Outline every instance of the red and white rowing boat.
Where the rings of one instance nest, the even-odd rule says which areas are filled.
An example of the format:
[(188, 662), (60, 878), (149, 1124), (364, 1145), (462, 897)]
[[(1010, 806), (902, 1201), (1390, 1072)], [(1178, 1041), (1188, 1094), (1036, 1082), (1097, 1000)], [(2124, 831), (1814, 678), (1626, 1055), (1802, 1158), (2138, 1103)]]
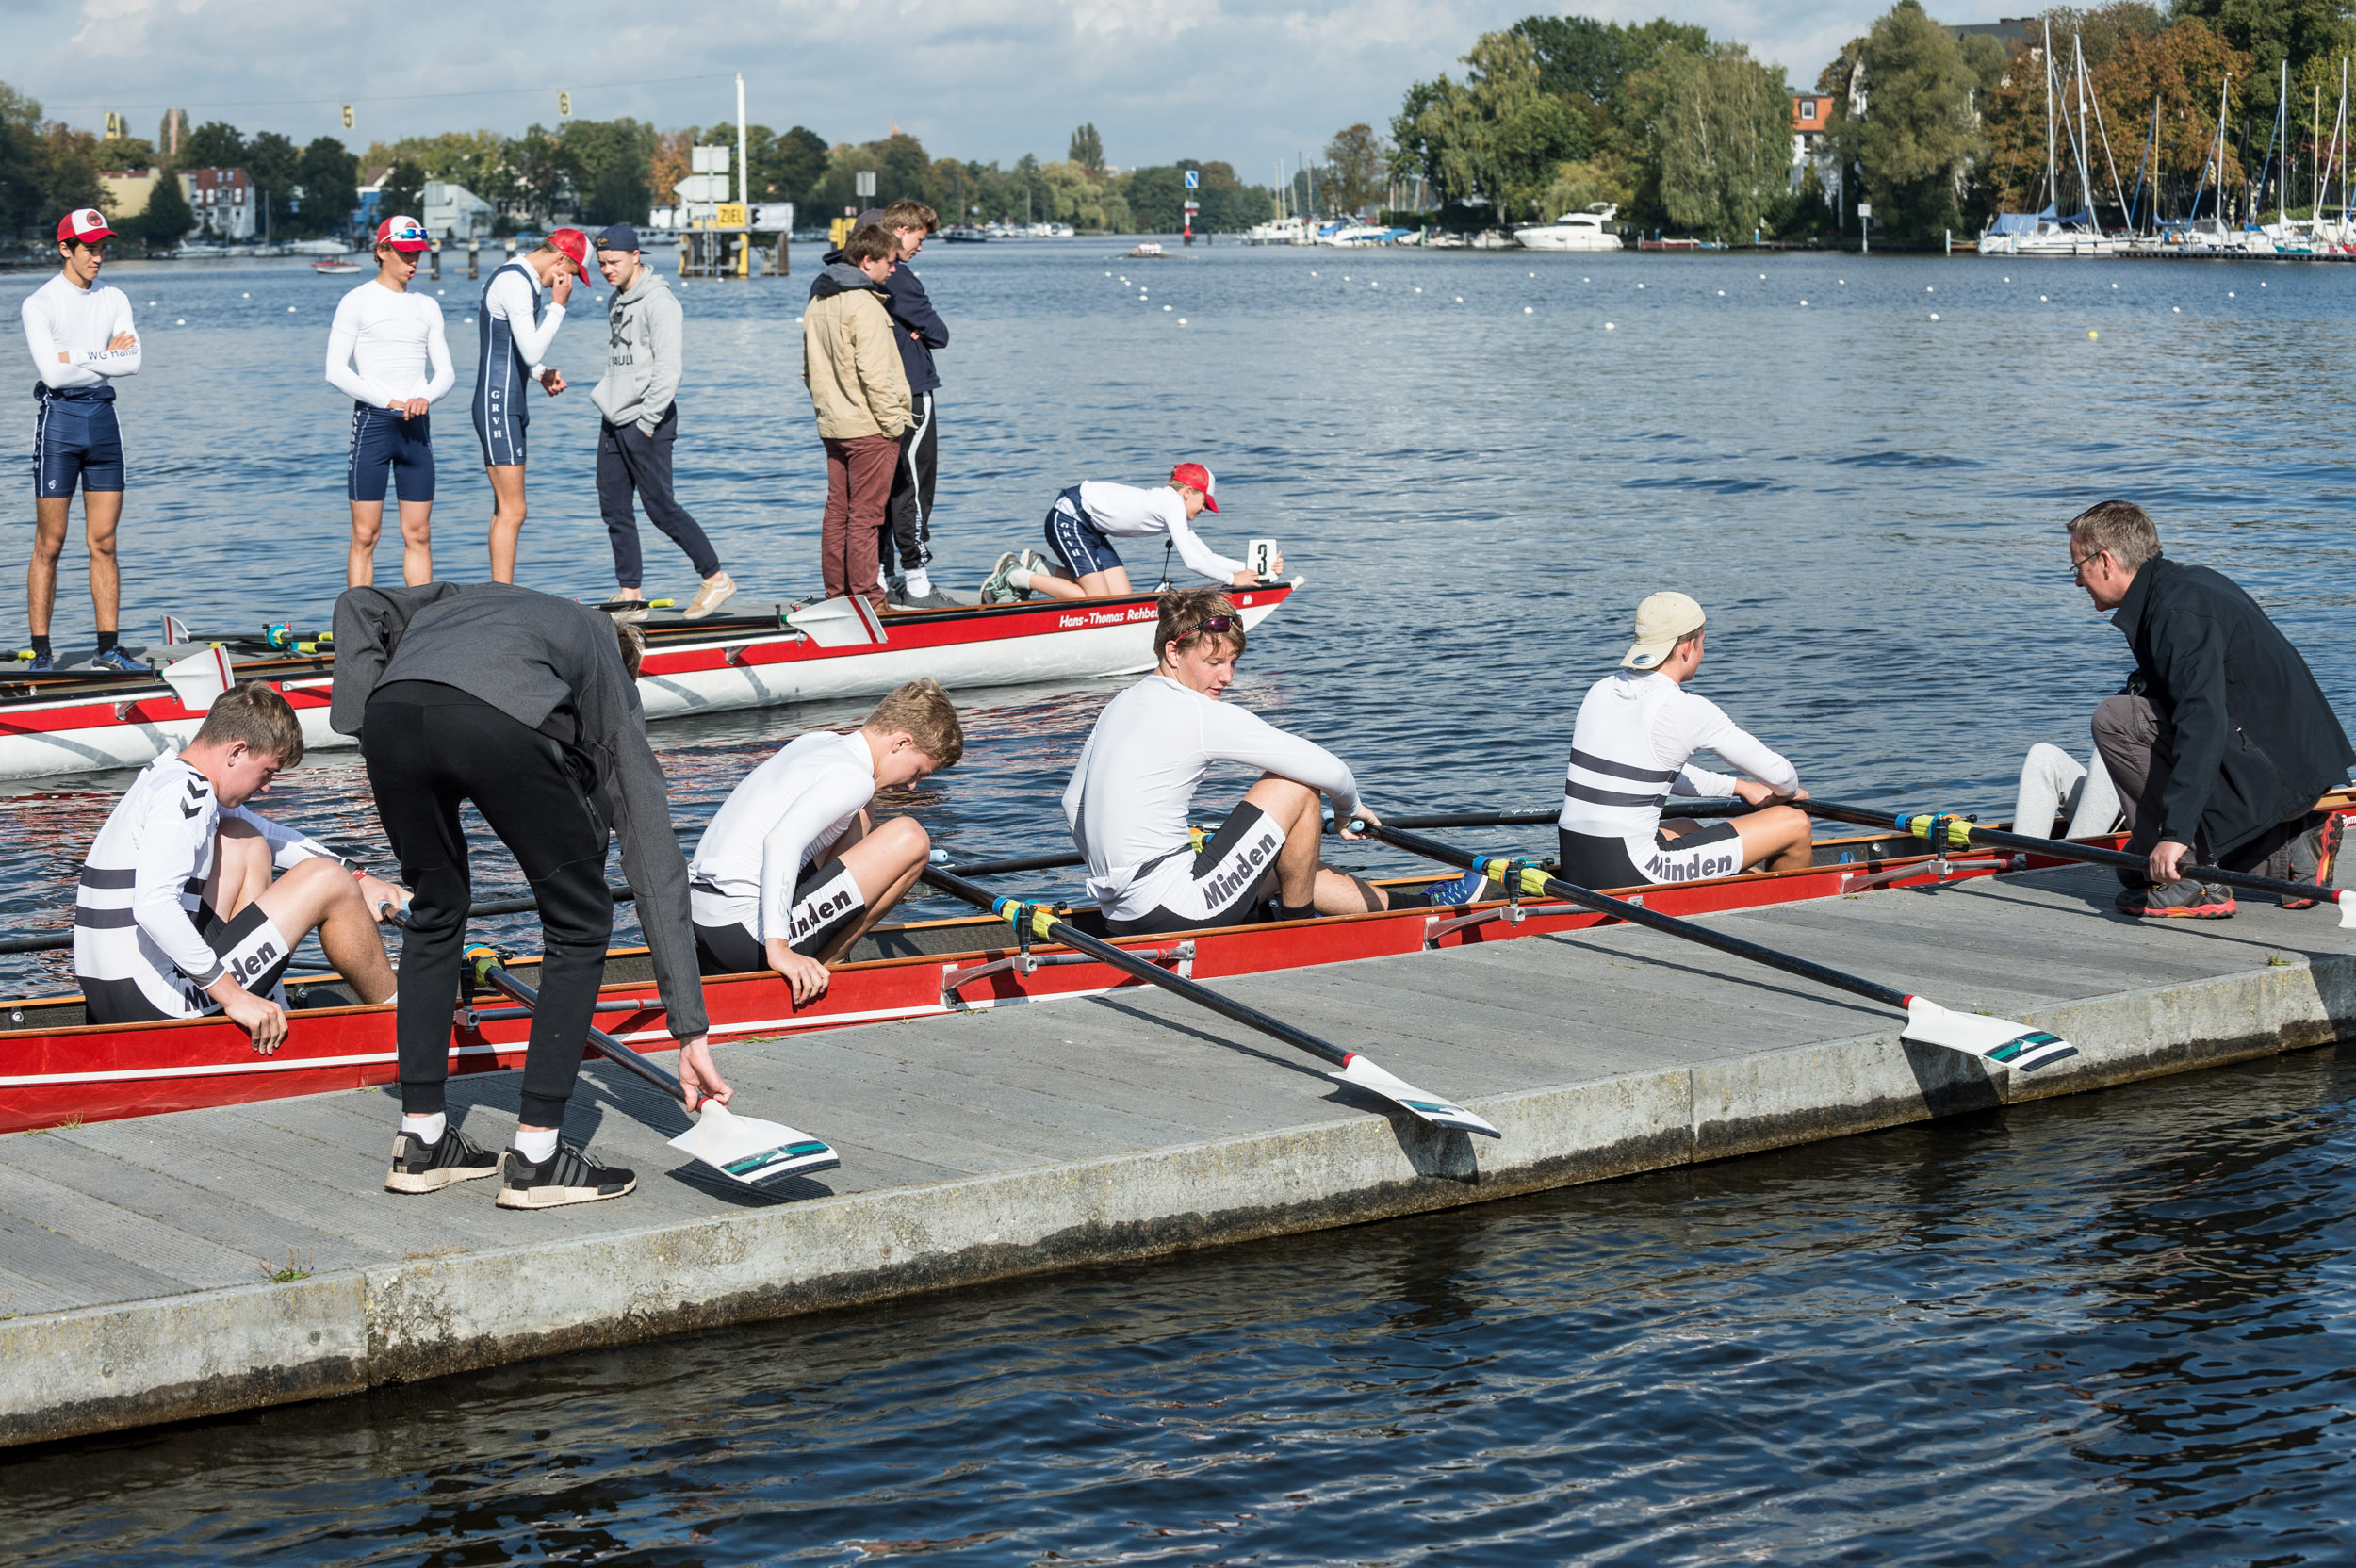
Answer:
[[(237, 1026), (219, 1019), (108, 1027), (86, 1025), (78, 996), (0, 1004), (0, 1133), (388, 1084), (397, 1080), (393, 1006), (345, 1005), (350, 993), (334, 979), (288, 982), (290, 1035), (274, 1055), (261, 1056)], [(1094, 959), (1047, 943), (1024, 950), (1003, 920), (974, 917), (877, 927), (835, 972), (826, 996), (798, 1007), (775, 973), (712, 977), (703, 986), (716, 1042), (1089, 996), (1140, 983)], [(1415, 909), (1126, 939), (1117, 943), (1201, 981), (1579, 929), (1606, 920), (1574, 905), (1494, 902), (1458, 910)], [(1692, 916), (2065, 863), (2017, 855), (1929, 856), (1919, 841), (1892, 832), (1818, 841), (1812, 868), (1640, 890), (1647, 908)], [(612, 953), (599, 1003), (599, 1027), (641, 1050), (664, 1050), (670, 1038), (644, 949)], [(527, 1012), (486, 992), (455, 1021), (450, 1049), (453, 1073), (520, 1069), (529, 1028)], [(510, 966), (531, 978), (538, 960), (526, 957)]]
[[(859, 600), (830, 600), (692, 622), (660, 612), (643, 625), (648, 644), (639, 685), (646, 714), (651, 719), (881, 694), (913, 678), (929, 677), (951, 690), (1127, 674), (1151, 669), (1154, 594), (1070, 602), (1048, 600), (875, 613)], [(248, 638), (185, 640), (176, 623), (168, 623), (167, 643), (139, 651), (160, 673), (120, 677), (81, 670), (11, 674), (0, 663), (0, 779), (28, 778), (144, 765), (188, 743), (224, 680), (262, 679), (281, 691), (302, 718), (306, 747), (325, 749), (352, 743), (327, 727), (334, 658), (324, 636), (280, 628)], [(1233, 594), (1248, 628), (1258, 626), (1301, 586), (1298, 580)]]

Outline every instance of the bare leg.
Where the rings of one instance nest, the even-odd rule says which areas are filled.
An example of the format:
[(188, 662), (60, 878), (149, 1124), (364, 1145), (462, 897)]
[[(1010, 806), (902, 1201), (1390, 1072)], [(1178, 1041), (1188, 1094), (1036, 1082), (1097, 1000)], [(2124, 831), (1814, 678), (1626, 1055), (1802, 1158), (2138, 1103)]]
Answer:
[(317, 858), (303, 861), (283, 874), (254, 900), (291, 942), (316, 929), (330, 963), (368, 1004), (380, 1003), (394, 993), (395, 980), (377, 924), (351, 874), (335, 861)]
[(49, 632), (54, 606), (57, 565), (68, 529), (71, 496), (62, 498), (40, 498), (36, 499), (36, 534), (28, 566), (27, 584), (29, 629), (34, 636), (45, 636)]
[(232, 818), (222, 824), (216, 839), (215, 866), (202, 895), (205, 903), (222, 919), (232, 918), (258, 898), (270, 885), (274, 870), (268, 841), (245, 823)]
[(1291, 908), (1315, 907), (1320, 914), (1352, 914), (1388, 907), (1388, 896), (1383, 890), (1320, 865), (1322, 829), (1319, 796), (1306, 786), (1273, 775), (1266, 775), (1242, 797), (1268, 816), (1285, 835), (1285, 842), (1278, 857), (1277, 867), (1281, 903)]
[(1133, 591), (1125, 567), (1117, 566), (1104, 572), (1083, 574), (1078, 580), (1078, 585), (1084, 596), (1104, 596), (1127, 595)]
[(1056, 600), (1075, 600), (1087, 596), (1087, 590), (1071, 580), (1043, 571), (1034, 571), (1030, 578), (1030, 588), (1033, 593)]
[(373, 552), (380, 539), (384, 504), (383, 500), (373, 501), (351, 501), (351, 534), (348, 547), (347, 587), (373, 585)]
[(859, 888), (866, 906), (859, 919), (830, 940), (818, 956), (821, 962), (833, 963), (906, 895), (927, 863), (931, 845), (926, 830), (912, 818), (898, 816), (859, 833), (856, 841), (838, 842), (834, 850)]
[(526, 517), (525, 466), (521, 464), (494, 466), (485, 468), (495, 496), (495, 510), (489, 531), (489, 550), (492, 580), (512, 584), (520, 531)]
[(431, 541), (432, 501), (416, 502), (401, 500), (398, 504), (402, 541), (402, 575), (405, 585), (416, 586), (433, 581)]
[(124, 498), (121, 491), (84, 491), (86, 540), (90, 557), (89, 580), (97, 630), (111, 633), (119, 630), (119, 568), (116, 551), (116, 534)]
[(1805, 869), (1812, 863), (1811, 819), (1797, 807), (1774, 806), (1736, 818), (1745, 868), (1778, 872)]

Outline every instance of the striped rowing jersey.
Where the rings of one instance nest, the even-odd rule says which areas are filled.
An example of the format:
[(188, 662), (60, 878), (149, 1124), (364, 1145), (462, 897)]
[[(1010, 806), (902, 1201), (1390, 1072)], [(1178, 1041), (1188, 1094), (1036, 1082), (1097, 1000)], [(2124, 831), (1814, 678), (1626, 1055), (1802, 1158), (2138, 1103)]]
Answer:
[(222, 808), (205, 776), (174, 756), (150, 763), (118, 803), (85, 858), (76, 897), (74, 949), (75, 971), (86, 991), (134, 985), (155, 1007), (173, 1016), (210, 1004), (203, 990), (220, 979), (222, 966), (196, 923), (204, 889), (213, 870), (217, 838), (223, 817), (242, 821), (263, 835), (281, 869), (313, 858), (339, 858), (321, 844), (242, 808)]
[(1791, 763), (1734, 724), (1713, 702), (1690, 692), (1662, 673), (1622, 669), (1594, 684), (1578, 712), (1559, 825), (1568, 832), (1652, 843), (1666, 799), (1673, 794), (1694, 796), (1731, 794), (1736, 778), (1689, 765), (1695, 752), (1711, 750), (1742, 773), (1782, 792), (1798, 789), (1798, 777)]
[(530, 420), (524, 391), (540, 377), (545, 356), (564, 316), (564, 307), (543, 300), (539, 276), (520, 258), (499, 266), (484, 286), (478, 314), (479, 357), (474, 399), (477, 422), (491, 431), (506, 421), (521, 426)]

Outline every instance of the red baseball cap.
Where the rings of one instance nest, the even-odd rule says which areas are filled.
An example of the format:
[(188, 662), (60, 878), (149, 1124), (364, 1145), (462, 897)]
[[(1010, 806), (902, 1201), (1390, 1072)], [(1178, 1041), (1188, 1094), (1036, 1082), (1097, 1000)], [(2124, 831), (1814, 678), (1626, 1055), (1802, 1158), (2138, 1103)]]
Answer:
[(385, 219), (376, 229), (375, 243), (391, 247), (402, 253), (423, 252), (431, 248), (432, 240), (429, 233), (417, 219), (404, 215), (395, 215)]
[(1193, 463), (1181, 463), (1174, 467), (1170, 475), (1170, 483), (1188, 485), (1203, 494), (1205, 507), (1216, 514), (1219, 509), (1212, 495), (1215, 478), (1203, 465)]
[(577, 270), (585, 278), (593, 273), (596, 266), (593, 247), (587, 236), (580, 229), (567, 227), (555, 230), (548, 237), (548, 244), (576, 264)]
[(79, 240), (87, 243), (115, 237), (115, 232), (107, 224), (102, 213), (96, 208), (80, 208), (70, 212), (59, 220), (57, 231), (57, 241)]

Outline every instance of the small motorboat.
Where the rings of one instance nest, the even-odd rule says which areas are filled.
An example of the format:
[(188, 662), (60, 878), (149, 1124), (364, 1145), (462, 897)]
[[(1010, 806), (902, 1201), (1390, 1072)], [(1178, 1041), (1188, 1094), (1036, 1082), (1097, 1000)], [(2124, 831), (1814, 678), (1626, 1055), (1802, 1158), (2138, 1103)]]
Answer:
[(1581, 211), (1562, 214), (1550, 223), (1521, 228), (1513, 232), (1524, 248), (1534, 251), (1571, 252), (1602, 252), (1622, 250), (1625, 246), (1612, 222), (1616, 215), (1616, 203), (1595, 203)]
[(365, 270), (360, 264), (350, 260), (337, 258), (314, 260), (313, 270), (317, 274), (326, 276), (337, 276), (358, 274)]
[(1148, 240), (1140, 242), (1126, 253), (1131, 258), (1158, 258), (1166, 255), (1165, 248), (1160, 242)]

